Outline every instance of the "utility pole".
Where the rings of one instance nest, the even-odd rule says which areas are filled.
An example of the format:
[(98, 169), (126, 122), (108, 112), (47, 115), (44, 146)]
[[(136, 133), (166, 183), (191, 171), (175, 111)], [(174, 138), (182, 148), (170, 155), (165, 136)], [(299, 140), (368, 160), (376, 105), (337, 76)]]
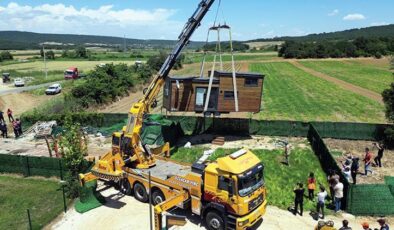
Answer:
[(44, 45), (43, 43), (42, 49), (43, 47), (43, 52), (44, 64), (45, 76), (46, 81), (47, 79), (47, 69), (46, 58), (46, 54)]
[(126, 38), (124, 34), (124, 52), (125, 54), (127, 50), (126, 45)]

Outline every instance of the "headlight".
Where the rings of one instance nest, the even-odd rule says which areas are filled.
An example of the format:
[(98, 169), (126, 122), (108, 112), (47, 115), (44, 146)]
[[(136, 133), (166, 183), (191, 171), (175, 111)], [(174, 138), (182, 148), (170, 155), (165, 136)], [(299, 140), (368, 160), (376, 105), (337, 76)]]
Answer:
[(247, 220), (239, 222), (238, 221), (238, 226), (241, 227), (247, 225), (249, 223), (249, 219), (247, 219)]

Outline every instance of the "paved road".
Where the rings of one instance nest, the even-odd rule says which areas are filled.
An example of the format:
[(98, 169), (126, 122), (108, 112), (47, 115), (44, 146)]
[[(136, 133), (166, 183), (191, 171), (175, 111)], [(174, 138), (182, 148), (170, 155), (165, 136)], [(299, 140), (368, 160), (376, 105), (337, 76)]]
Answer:
[(38, 85), (22, 87), (18, 87), (5, 89), (0, 89), (0, 96), (6, 95), (9, 94), (19, 93), (33, 90), (51, 85), (60, 82), (49, 82), (51, 83), (47, 83)]

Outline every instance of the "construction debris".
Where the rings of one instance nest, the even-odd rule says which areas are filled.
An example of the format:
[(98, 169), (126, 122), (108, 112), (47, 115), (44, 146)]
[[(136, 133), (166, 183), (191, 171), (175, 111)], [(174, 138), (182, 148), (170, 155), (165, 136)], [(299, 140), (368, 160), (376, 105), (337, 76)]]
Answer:
[(38, 122), (36, 123), (26, 131), (25, 132), (23, 136), (34, 134), (34, 137), (37, 138), (43, 138), (51, 135), (53, 130), (53, 128), (57, 126), (57, 122), (55, 121), (51, 121), (47, 122)]

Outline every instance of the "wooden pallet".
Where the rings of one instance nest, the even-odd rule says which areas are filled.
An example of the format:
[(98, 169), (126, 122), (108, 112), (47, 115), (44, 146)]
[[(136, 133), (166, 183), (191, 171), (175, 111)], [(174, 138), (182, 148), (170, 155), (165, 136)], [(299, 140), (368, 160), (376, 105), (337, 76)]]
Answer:
[(225, 137), (216, 137), (211, 143), (214, 145), (223, 146), (225, 143)]

